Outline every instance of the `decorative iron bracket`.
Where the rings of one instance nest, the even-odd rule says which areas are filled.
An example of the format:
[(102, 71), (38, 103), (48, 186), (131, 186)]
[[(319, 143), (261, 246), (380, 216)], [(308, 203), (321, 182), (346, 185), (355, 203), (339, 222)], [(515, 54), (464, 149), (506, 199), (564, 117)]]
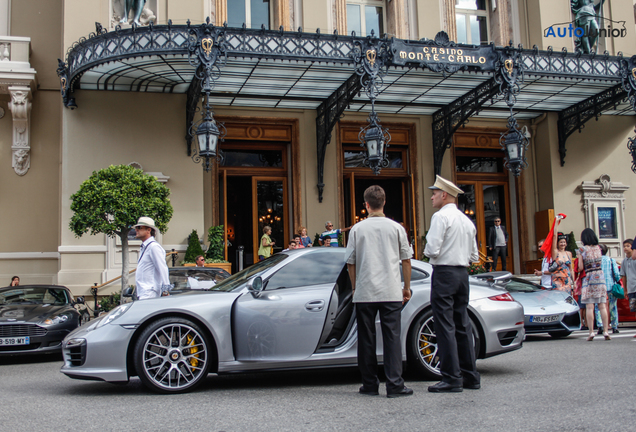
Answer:
[(324, 182), (324, 164), (327, 146), (331, 140), (331, 135), (333, 128), (342, 116), (344, 111), (362, 88), (359, 78), (357, 74), (353, 74), (334, 92), (323, 102), (318, 106), (317, 111), (316, 123), (317, 145), (318, 181), (319, 202), (321, 203), (323, 199)]
[(620, 58), (620, 71), (622, 86), (628, 97), (634, 111), (636, 112), (636, 54), (629, 59)]
[(63, 99), (63, 103), (66, 108), (75, 109), (77, 106), (74, 99), (69, 96), (70, 88), (69, 90), (68, 72), (68, 68), (65, 62), (58, 58), (58, 63), (57, 74), (60, 79), (60, 83), (61, 95)]
[(566, 153), (566, 141), (570, 135), (577, 130), (581, 132), (584, 127), (585, 123), (593, 118), (597, 120), (603, 112), (615, 106), (628, 96), (622, 85), (619, 84), (574, 105), (559, 112), (558, 119), (558, 130), (559, 150), (561, 166), (564, 166)]
[(494, 78), (491, 78), (472, 90), (461, 96), (448, 105), (441, 108), (433, 114), (433, 121), (432, 125), (433, 139), (434, 170), (436, 175), (441, 174), (441, 167), (445, 151), (451, 147), (453, 134), (470, 119), (469, 118), (478, 113), (483, 105), (495, 95), (499, 88)]

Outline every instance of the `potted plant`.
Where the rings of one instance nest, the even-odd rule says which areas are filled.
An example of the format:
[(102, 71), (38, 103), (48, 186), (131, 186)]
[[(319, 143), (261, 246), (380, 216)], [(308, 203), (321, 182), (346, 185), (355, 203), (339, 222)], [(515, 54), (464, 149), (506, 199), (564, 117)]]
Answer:
[(208, 239), (209, 245), (205, 257), (205, 267), (216, 267), (224, 269), (229, 273), (231, 273), (231, 263), (224, 259), (225, 250), (224, 245), (224, 228), (223, 224), (218, 226), (211, 226), (208, 231)]
[(195, 266), (195, 261), (197, 256), (205, 254), (203, 250), (199, 239), (197, 230), (193, 229), (191, 233), (188, 238), (188, 245), (183, 262), (183, 266)]

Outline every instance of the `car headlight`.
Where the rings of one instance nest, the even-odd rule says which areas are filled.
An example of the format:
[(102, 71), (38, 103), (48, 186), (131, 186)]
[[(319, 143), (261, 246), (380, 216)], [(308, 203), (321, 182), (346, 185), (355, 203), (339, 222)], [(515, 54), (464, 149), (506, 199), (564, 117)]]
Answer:
[(112, 310), (98, 322), (95, 328), (99, 328), (107, 324), (109, 324), (118, 318), (126, 312), (133, 303), (129, 303), (127, 304), (121, 305), (117, 307)]
[(568, 295), (565, 299), (565, 303), (566, 302), (572, 305), (577, 306), (577, 302), (575, 301), (573, 297)]
[(61, 314), (63, 315), (58, 315), (48, 318), (43, 321), (43, 324), (48, 325), (56, 325), (65, 322), (69, 319), (68, 315)]

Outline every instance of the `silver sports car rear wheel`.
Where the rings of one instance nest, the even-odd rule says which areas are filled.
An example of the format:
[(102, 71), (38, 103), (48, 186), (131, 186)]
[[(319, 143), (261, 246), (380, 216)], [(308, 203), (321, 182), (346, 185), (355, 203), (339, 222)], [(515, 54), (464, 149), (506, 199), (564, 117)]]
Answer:
[(137, 372), (144, 385), (153, 390), (165, 393), (176, 393), (192, 389), (206, 377), (210, 358), (210, 346), (205, 335), (196, 324), (188, 320), (179, 318), (164, 318), (156, 321), (143, 331), (135, 346), (134, 361)]
[[(439, 370), (440, 362), (434, 324), (432, 311), (428, 310), (417, 318), (412, 325), (410, 329), (407, 341), (407, 358), (410, 365), (423, 375), (424, 379), (433, 380), (437, 380), (441, 378), (441, 374)], [(475, 325), (471, 320), (475, 352), (476, 358), (480, 348), (480, 343)]]

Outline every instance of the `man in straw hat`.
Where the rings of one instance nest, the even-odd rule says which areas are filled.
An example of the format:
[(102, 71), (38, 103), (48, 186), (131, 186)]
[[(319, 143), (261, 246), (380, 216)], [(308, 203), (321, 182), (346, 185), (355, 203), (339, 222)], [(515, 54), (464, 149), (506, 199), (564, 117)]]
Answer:
[(154, 237), (158, 231), (153, 219), (148, 217), (140, 217), (134, 228), (136, 232), (136, 238), (142, 241), (136, 274), (136, 294), (139, 300), (155, 298), (163, 295), (167, 295), (171, 287), (169, 279), (169, 273), (165, 258), (165, 250), (159, 244)]
[(469, 284), (467, 266), (479, 259), (476, 238), (476, 229), (472, 221), (457, 208), (456, 197), (464, 192), (451, 182), (437, 175), (435, 185), (428, 188), (433, 190), (432, 201), (433, 207), (439, 209), (432, 217), (430, 229), (426, 237), (427, 242), (424, 254), (429, 257), (434, 269), (432, 277), (431, 304), (435, 325), (442, 378), (441, 382), (428, 387), (429, 392), (460, 392), (464, 389), (480, 389), (480, 376), (476, 369), (475, 356), (472, 335), (472, 329), (467, 310), (469, 298)]

